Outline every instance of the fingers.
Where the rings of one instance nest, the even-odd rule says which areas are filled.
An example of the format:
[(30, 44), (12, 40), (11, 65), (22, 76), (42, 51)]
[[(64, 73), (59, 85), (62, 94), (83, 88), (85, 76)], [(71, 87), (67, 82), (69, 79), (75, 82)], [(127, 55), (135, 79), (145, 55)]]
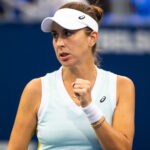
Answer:
[(87, 89), (91, 89), (91, 85), (90, 81), (81, 79), (77, 78), (79, 79), (74, 80), (76, 81), (72, 83), (72, 87), (75, 89), (85, 89), (83, 88)]
[(74, 92), (77, 97), (83, 96), (87, 94), (88, 90), (86, 89), (74, 89)]
[(78, 98), (79, 101), (80, 99), (81, 104), (84, 105), (88, 104), (91, 100), (91, 85), (90, 81), (81, 79), (77, 78), (79, 79), (74, 80), (76, 81), (72, 83), (73, 90), (76, 98)]

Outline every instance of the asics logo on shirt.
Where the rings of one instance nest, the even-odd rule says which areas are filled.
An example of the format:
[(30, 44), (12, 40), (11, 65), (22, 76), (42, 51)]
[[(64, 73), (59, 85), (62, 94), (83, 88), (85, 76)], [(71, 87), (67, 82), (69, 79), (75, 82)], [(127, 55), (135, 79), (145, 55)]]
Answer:
[(106, 100), (106, 96), (103, 96), (100, 100), (101, 103), (105, 101)]

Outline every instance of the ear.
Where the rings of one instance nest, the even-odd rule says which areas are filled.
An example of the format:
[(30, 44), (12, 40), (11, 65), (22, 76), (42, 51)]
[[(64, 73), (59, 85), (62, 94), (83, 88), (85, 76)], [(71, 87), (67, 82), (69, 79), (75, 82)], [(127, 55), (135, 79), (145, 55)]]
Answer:
[(89, 37), (89, 47), (93, 47), (95, 44), (98, 38), (98, 33), (96, 31), (92, 31)]

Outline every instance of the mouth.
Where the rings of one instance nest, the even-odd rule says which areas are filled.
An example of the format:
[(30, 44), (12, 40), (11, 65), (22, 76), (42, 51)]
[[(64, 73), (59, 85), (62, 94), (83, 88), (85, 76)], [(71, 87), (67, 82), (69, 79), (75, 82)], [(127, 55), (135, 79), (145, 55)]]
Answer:
[(60, 53), (60, 57), (64, 57), (70, 54), (68, 53), (62, 52), (64, 53)]
[(59, 54), (60, 59), (64, 61), (65, 60), (67, 60), (70, 54), (65, 52), (63, 52)]

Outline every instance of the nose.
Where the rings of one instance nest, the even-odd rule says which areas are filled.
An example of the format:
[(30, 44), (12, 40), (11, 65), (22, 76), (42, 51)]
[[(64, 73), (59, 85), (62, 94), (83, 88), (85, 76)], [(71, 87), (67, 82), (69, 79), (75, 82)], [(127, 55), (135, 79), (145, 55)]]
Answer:
[(60, 35), (59, 35), (56, 41), (57, 46), (59, 47), (63, 47), (64, 45), (64, 38)]

